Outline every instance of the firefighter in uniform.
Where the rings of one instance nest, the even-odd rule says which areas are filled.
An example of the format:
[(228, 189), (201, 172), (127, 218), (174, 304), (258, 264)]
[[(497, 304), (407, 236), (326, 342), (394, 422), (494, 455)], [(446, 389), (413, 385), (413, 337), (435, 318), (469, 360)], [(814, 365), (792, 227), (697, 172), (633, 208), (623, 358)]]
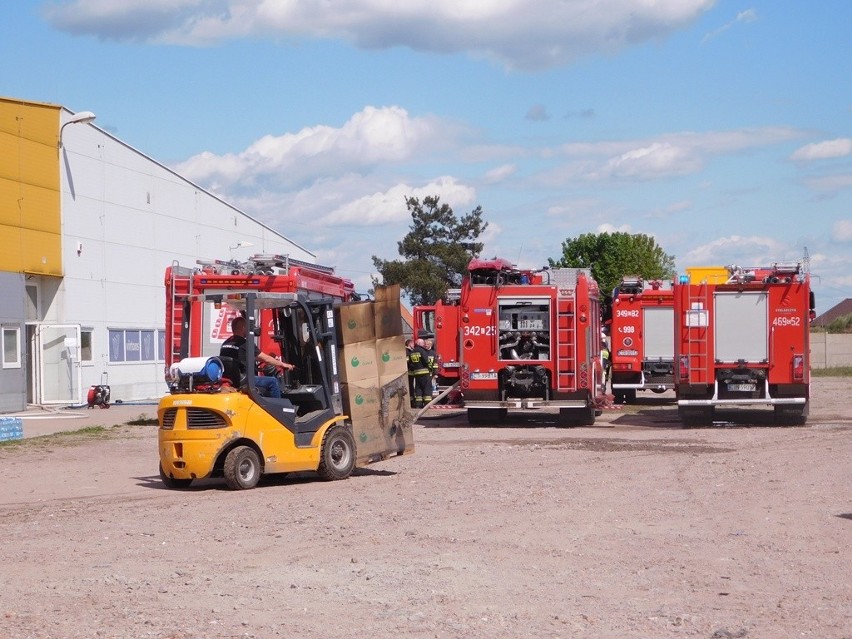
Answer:
[(434, 349), (434, 341), (430, 338), (426, 338), (424, 341), (424, 345), (427, 355), (427, 365), (430, 371), (430, 378), (431, 390), (430, 397), (437, 395), (437, 368), (436, 353)]
[(414, 377), (411, 359), (411, 354), (415, 346), (415, 339), (407, 339), (405, 343), (407, 368), (410, 406), (413, 408), (415, 407), (415, 379)]
[(428, 353), (425, 347), (425, 343), (423, 339), (417, 339), (414, 347), (409, 353), (408, 363), (409, 371), (414, 380), (414, 406), (418, 408), (425, 406), (427, 402), (431, 400), (432, 392), (432, 378), (431, 371), (428, 364)]
[(605, 339), (602, 339), (601, 344), (601, 359), (604, 377), (604, 393), (606, 390), (607, 384), (608, 384), (611, 371), (611, 355)]

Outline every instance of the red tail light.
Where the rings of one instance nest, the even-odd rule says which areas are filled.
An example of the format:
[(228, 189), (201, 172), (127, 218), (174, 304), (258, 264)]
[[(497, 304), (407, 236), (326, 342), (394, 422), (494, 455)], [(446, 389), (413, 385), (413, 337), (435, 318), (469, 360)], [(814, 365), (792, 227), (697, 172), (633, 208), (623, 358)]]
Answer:
[(793, 376), (794, 381), (803, 381), (804, 377), (804, 359), (803, 355), (794, 355), (792, 360)]
[(679, 373), (680, 379), (689, 379), (689, 356), (684, 355), (680, 357), (679, 364)]
[(470, 382), (470, 371), (468, 366), (464, 365), (461, 371), (461, 378), (460, 380), (462, 389), (466, 389), (469, 388)]

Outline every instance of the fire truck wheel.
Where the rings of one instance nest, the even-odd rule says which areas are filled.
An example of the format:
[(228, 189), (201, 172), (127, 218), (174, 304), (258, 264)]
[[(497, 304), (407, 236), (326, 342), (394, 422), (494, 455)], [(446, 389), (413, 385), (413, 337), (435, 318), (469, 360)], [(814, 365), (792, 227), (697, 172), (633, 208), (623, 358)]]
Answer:
[(225, 458), (224, 469), (224, 476), (228, 487), (235, 490), (251, 489), (255, 487), (259, 481), (261, 474), (261, 466), (259, 456), (253, 448), (246, 446), (238, 446), (230, 451)]
[(629, 404), (636, 403), (637, 393), (636, 389), (628, 389), (625, 394), (625, 402)]
[(595, 424), (595, 406), (590, 406), (582, 409), (564, 408), (559, 410), (558, 424), (562, 427), (591, 426)]
[(616, 390), (614, 393), (614, 403), (618, 404), (622, 404), (626, 403), (626, 396), (625, 391)]
[(323, 440), (318, 473), (324, 479), (329, 481), (345, 479), (350, 475), (354, 468), (356, 459), (354, 439), (350, 430), (343, 425), (334, 425), (327, 431)]
[(168, 476), (165, 472), (161, 464), (159, 465), (159, 474), (162, 482), (166, 487), (171, 489), (186, 488), (190, 486), (192, 482), (192, 479), (178, 479)]

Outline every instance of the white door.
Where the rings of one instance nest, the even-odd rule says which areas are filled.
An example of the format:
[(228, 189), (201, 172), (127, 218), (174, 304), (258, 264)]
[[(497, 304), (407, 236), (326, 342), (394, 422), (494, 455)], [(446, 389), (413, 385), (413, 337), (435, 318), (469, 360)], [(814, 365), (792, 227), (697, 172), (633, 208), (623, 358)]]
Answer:
[(80, 353), (80, 334), (81, 330), (79, 325), (50, 325), (42, 324), (37, 327), (36, 336), (36, 351), (38, 358), (38, 364), (40, 387), (39, 404), (82, 404)]

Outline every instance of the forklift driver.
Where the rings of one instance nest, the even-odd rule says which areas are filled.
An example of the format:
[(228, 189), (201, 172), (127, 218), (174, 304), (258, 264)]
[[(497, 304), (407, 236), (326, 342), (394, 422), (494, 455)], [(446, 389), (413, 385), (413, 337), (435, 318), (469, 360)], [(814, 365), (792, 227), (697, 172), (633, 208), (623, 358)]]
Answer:
[[(246, 338), (248, 331), (248, 327), (246, 319), (240, 315), (232, 320), (231, 327), (232, 335), (222, 343), (219, 356), (224, 361), (226, 374), (227, 374), (230, 362), (235, 362), (239, 365), (240, 380), (231, 380), (236, 383), (244, 378), (246, 374)], [(282, 394), (279, 380), (274, 376), (256, 376), (255, 385), (266, 396), (274, 398), (281, 398)], [(293, 370), (294, 366), (273, 357), (261, 351), (257, 351), (256, 360), (260, 363), (284, 370)]]

